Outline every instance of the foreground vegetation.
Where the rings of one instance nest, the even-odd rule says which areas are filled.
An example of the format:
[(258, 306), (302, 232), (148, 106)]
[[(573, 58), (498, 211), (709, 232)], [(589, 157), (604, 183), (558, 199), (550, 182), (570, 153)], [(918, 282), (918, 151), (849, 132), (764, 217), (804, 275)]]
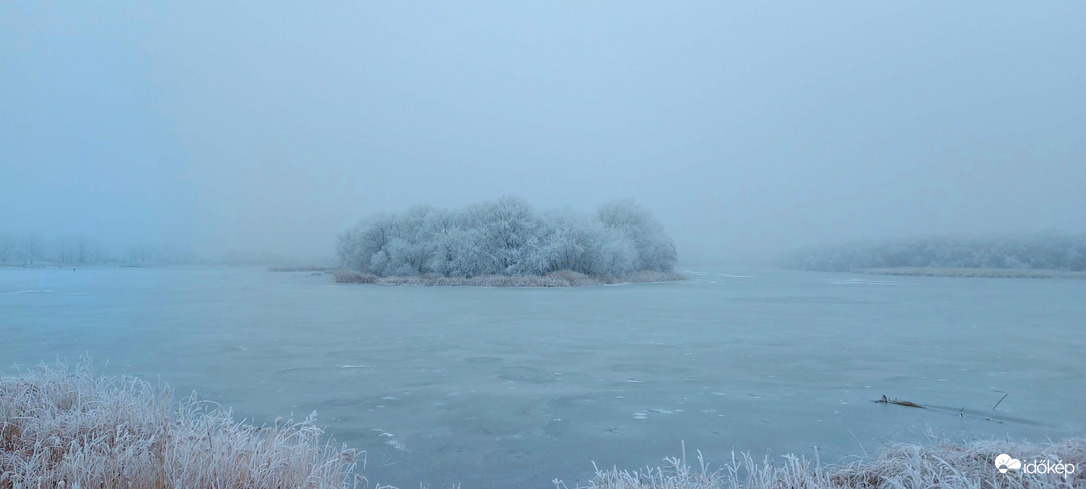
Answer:
[(782, 264), (789, 268), (805, 270), (839, 271), (878, 270), (884, 273), (886, 269), (913, 268), (1032, 270), (1049, 270), (1075, 272), (1086, 271), (1086, 235), (1071, 235), (1051, 233), (987, 238), (948, 236), (852, 243), (803, 249), (783, 257)]
[[(866, 458), (842, 465), (829, 465), (793, 455), (783, 456), (783, 463), (774, 463), (768, 455), (759, 462), (747, 454), (734, 455), (729, 463), (718, 469), (709, 467), (699, 452), (696, 467), (687, 462), (685, 447), (681, 458), (665, 458), (665, 466), (637, 470), (597, 469), (595, 478), (583, 489), (832, 489), (842, 488), (963, 489), (967, 488), (1048, 489), (1086, 487), (1086, 438), (1076, 438), (1040, 444), (997, 441), (980, 441), (958, 444), (943, 441), (926, 444), (895, 444), (885, 447), (875, 458)], [(1059, 463), (1075, 464), (1074, 472), (1065, 476), (1056, 473), (1028, 474), (1021, 470), (1000, 474), (994, 464), (995, 458), (1002, 453), (1011, 454), (1023, 464), (1044, 460), (1053, 465)], [(561, 480), (555, 480), (556, 489), (569, 489)]]
[(191, 397), (174, 404), (169, 389), (132, 378), (101, 377), (94, 374), (85, 366), (74, 369), (63, 366), (36, 369), (15, 377), (0, 377), (0, 488), (122, 488), (290, 488), (325, 489), (353, 487), (363, 480), (353, 474), (360, 453), (343, 447), (336, 449), (309, 417), (300, 423), (278, 420), (274, 426), (257, 427), (235, 422), (227, 409)]
[(399, 214), (370, 217), (338, 237), (337, 253), (343, 268), (378, 277), (435, 277), (489, 281), (488, 276), (539, 277), (565, 271), (598, 278), (626, 276), (638, 272), (673, 272), (677, 257), (674, 244), (662, 225), (646, 210), (631, 201), (614, 202), (601, 207), (593, 215), (581, 215), (565, 210), (539, 214), (522, 199), (508, 197), (455, 210), (415, 207)]
[[(78, 487), (187, 488), (291, 488), (322, 489), (366, 487), (368, 481), (354, 473), (360, 452), (331, 444), (310, 417), (300, 423), (278, 420), (273, 426), (255, 427), (233, 421), (230, 411), (192, 397), (176, 403), (171, 400), (169, 389), (132, 378), (96, 376), (86, 365), (73, 369), (63, 366), (37, 368), (17, 376), (0, 376), (0, 488)], [(681, 458), (667, 458), (663, 467), (636, 470), (598, 469), (586, 489), (956, 488), (1069, 488), (1086, 486), (1086, 439), (1077, 438), (1040, 444), (987, 441), (954, 444), (944, 441), (927, 444), (898, 444), (887, 446), (875, 458), (865, 458), (840, 466), (788, 455), (776, 464), (767, 456), (758, 462), (747, 454), (736, 455), (721, 468), (711, 468), (698, 453), (696, 468), (687, 462), (685, 446)], [(1009, 453), (1025, 463), (1044, 460), (1077, 464), (1067, 477), (1057, 474), (999, 473), (992, 462), (1000, 453)], [(569, 489), (559, 480), (554, 481), (558, 489)]]

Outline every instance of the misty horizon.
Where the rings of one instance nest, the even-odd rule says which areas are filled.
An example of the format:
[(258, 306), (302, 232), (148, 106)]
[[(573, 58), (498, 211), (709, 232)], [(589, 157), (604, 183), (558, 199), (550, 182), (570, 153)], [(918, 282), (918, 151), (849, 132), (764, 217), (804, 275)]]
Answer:
[(1074, 62), (1085, 43), (1082, 3), (1058, 2), (1041, 6), (988, 4), (780, 6), (578, 4), (565, 6), (484, 4), (433, 6), (394, 4), (312, 5), (300, 10), (278, 4), (179, 6), (50, 6), (13, 4), (0, 8), (0, 140), (1, 233), (43, 237), (84, 236), (114, 250), (143, 244), (209, 255), (266, 254), (304, 261), (332, 260), (336, 237), (364, 216), (425, 205), (448, 209), (513, 195), (543, 211), (562, 208), (591, 213), (602, 202), (633, 198), (655, 215), (674, 238), (680, 264), (763, 262), (794, 247), (923, 235), (1002, 235), (1050, 230), (1082, 234), (1086, 202), (1086, 97), (1086, 65)]

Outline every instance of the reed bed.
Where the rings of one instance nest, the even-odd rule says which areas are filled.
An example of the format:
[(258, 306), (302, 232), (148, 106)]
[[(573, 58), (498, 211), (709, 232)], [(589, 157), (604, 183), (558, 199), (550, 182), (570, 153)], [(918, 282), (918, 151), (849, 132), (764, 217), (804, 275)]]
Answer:
[(151, 384), (136, 378), (97, 376), (86, 363), (74, 368), (61, 364), (24, 371), (15, 376), (0, 376), (0, 489), (39, 488), (275, 488), (336, 489), (359, 486), (365, 480), (353, 472), (364, 459), (359, 451), (334, 446), (310, 416), (300, 422), (277, 420), (274, 425), (257, 427), (234, 421), (230, 411), (192, 396), (175, 403), (167, 386)]
[(344, 270), (336, 270), (333, 275), (335, 283), (351, 283), (372, 284), (386, 286), (466, 286), (489, 287), (558, 287), (591, 286), (611, 284), (659, 282), (685, 280), (684, 276), (675, 272), (641, 271), (620, 275), (589, 275), (567, 270), (552, 272), (542, 275), (525, 275), (521, 276), (499, 275), (482, 275), (470, 277), (450, 277), (426, 275), (418, 276), (402, 276), (380, 277), (373, 274)]

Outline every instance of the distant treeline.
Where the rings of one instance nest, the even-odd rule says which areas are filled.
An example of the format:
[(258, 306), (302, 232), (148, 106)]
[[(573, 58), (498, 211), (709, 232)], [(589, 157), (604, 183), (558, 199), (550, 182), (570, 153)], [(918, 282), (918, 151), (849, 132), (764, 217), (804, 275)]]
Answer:
[(640, 271), (672, 272), (676, 261), (676, 251), (672, 239), (650, 212), (631, 201), (618, 201), (601, 206), (595, 214), (585, 215), (566, 210), (538, 213), (525, 201), (512, 196), (455, 210), (446, 210), (423, 206), (413, 207), (402, 213), (372, 217), (338, 236), (337, 253), (344, 267), (382, 277), (400, 276), (475, 277), (491, 275), (521, 276), (540, 275), (567, 270), (591, 276), (615, 276)]
[(121, 250), (111, 249), (93, 238), (80, 234), (62, 235), (47, 239), (39, 235), (31, 234), (22, 235), (0, 231), (0, 266), (40, 266), (56, 264), (70, 265), (77, 264), (84, 265), (117, 263), (146, 264), (175, 264), (190, 263), (196, 261), (194, 254), (152, 245), (133, 245)]
[(833, 271), (848, 271), (860, 269), (899, 268), (905, 267), (924, 268), (1042, 269), (1072, 271), (1086, 271), (1086, 234), (1073, 235), (1049, 233), (992, 238), (947, 236), (855, 243), (804, 249), (785, 256), (781, 261), (784, 266), (795, 269)]
[[(48, 238), (35, 234), (18, 234), (0, 230), (0, 266), (33, 267), (89, 265), (153, 266), (164, 265), (217, 265), (240, 266), (272, 265), (289, 266), (305, 261), (268, 252), (230, 252), (213, 255), (201, 255), (191, 251), (167, 245), (140, 244), (118, 247), (110, 247), (89, 236), (80, 234), (66, 234)], [(322, 263), (330, 260), (316, 260)]]

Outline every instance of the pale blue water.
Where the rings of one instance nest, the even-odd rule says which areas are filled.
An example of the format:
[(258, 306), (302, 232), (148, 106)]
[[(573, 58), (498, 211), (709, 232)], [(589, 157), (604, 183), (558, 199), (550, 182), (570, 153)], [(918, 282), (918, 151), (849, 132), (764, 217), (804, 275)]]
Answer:
[[(0, 269), (0, 367), (90, 355), (105, 373), (160, 377), (182, 394), (195, 390), (260, 423), (293, 413), (298, 420), (314, 410), (338, 440), (367, 452), (368, 466), (362, 473), (373, 483), (440, 488), (461, 481), (464, 488), (551, 487), (553, 478), (582, 483), (591, 476), (592, 463), (637, 468), (679, 453), (682, 440), (718, 465), (734, 450), (814, 455), (814, 445), (825, 462), (870, 452), (886, 441), (919, 440), (925, 428), (955, 438), (1053, 439), (1084, 434), (1086, 395), (1086, 281), (896, 277), (744, 269), (695, 270), (688, 282), (562, 289), (410, 288), (331, 284), (330, 276), (231, 268), (96, 269)], [(870, 403), (884, 394), (933, 407), (926, 410)]]

